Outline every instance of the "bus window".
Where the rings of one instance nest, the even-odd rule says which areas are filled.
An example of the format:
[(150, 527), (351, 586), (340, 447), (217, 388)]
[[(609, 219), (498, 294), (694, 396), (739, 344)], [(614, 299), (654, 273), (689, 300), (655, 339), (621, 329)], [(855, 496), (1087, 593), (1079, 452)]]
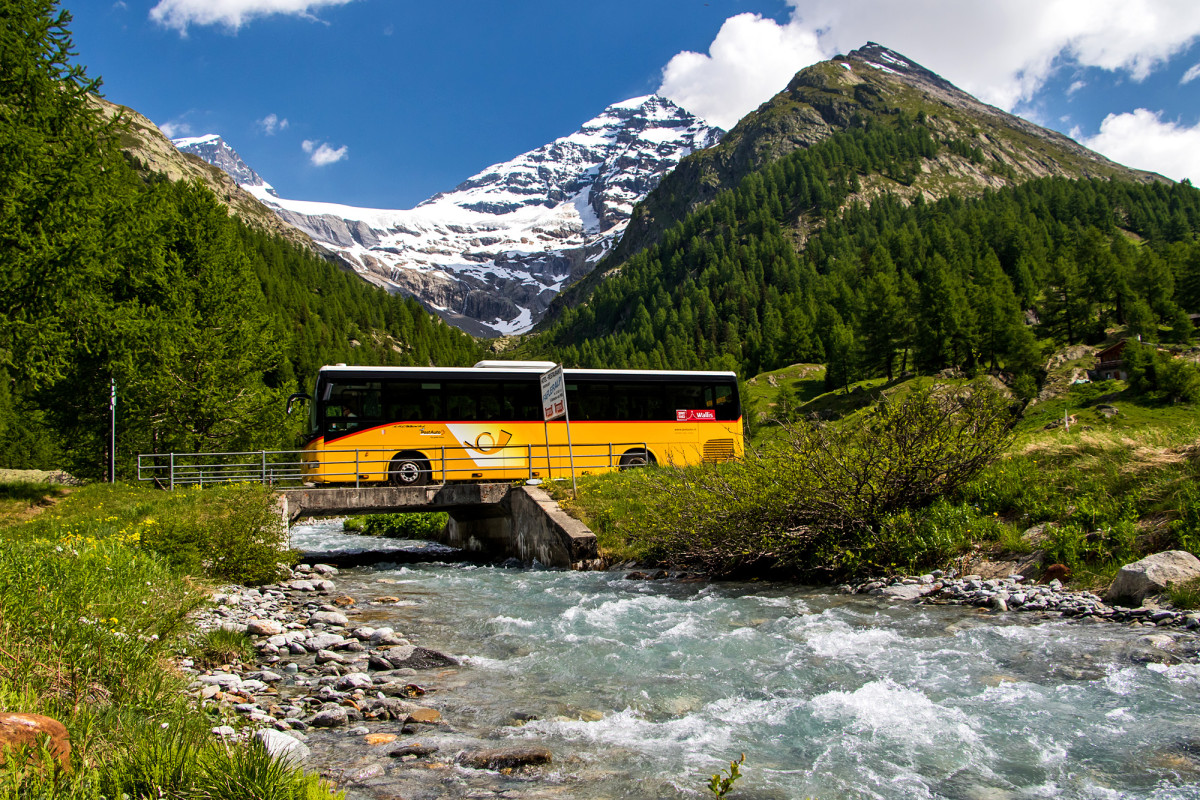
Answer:
[(442, 421), (446, 419), (444, 412), (442, 386), (441, 382), (431, 383), (420, 383), (419, 392), (419, 399), (421, 411), (416, 420), (427, 421)]
[(734, 386), (726, 384), (705, 387), (706, 408), (712, 408), (716, 410), (716, 419), (722, 421), (732, 421), (737, 419), (739, 415), (738, 403), (736, 401), (736, 392)]
[(484, 421), (497, 421), (507, 419), (503, 412), (503, 405), (498, 386), (491, 384), (485, 384), (478, 387), (478, 419)]
[(326, 433), (338, 435), (347, 433), (377, 424), (382, 421), (382, 385), (376, 381), (366, 383), (346, 384), (330, 383), (325, 394), (326, 400), (323, 404), (325, 427)]
[(609, 385), (604, 383), (584, 383), (567, 383), (566, 387), (568, 402), (568, 408), (571, 418), (583, 421), (598, 421), (610, 419), (609, 400)]
[(531, 382), (507, 382), (502, 385), (500, 394), (502, 398), (504, 419), (515, 421), (534, 421), (542, 419), (542, 410), (540, 402), (540, 391), (539, 384)]
[(705, 403), (703, 388), (696, 384), (674, 386), (674, 410), (696, 410), (712, 407), (711, 403)]
[(487, 390), (487, 386), (474, 383), (447, 383), (445, 387), (446, 421), (473, 421), (477, 419), (477, 397), (480, 392)]

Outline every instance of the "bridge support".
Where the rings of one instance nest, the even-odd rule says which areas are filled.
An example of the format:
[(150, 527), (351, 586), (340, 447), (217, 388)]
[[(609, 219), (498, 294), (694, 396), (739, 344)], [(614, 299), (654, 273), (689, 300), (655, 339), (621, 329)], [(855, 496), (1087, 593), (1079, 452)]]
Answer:
[(450, 521), (442, 533), (441, 542), (471, 552), (518, 559), (527, 565), (536, 562), (546, 566), (583, 570), (600, 568), (595, 535), (582, 523), (567, 514), (540, 488), (525, 486), (510, 491), (503, 501), (495, 505), (449, 510)]
[(540, 488), (529, 486), (512, 487), (506, 484), (452, 484), (447, 486), (402, 488), (376, 487), (290, 490), (283, 493), (281, 514), (292, 522), (303, 516), (336, 516), (380, 513), (446, 511), (451, 520), (436, 539), (442, 543), (459, 548), (479, 557), (500, 559), (515, 558), (526, 564), (537, 562), (545, 566), (582, 570), (602, 568), (595, 536), (585, 525), (567, 514)]

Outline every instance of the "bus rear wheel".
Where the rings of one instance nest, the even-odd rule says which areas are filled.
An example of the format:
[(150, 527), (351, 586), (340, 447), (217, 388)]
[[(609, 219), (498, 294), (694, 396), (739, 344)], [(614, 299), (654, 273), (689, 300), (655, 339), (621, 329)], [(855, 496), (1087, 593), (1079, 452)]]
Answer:
[(653, 454), (646, 450), (637, 449), (628, 451), (622, 455), (619, 461), (619, 469), (624, 470), (643, 467), (656, 464)]
[(400, 454), (393, 458), (389, 465), (388, 481), (391, 485), (401, 487), (422, 486), (429, 483), (431, 471), (428, 461), (419, 456), (411, 454)]

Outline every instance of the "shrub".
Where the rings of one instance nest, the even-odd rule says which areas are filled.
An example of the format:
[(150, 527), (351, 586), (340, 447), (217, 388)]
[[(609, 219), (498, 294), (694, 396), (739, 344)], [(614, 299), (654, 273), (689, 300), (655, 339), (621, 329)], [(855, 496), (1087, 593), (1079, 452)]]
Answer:
[(642, 535), (650, 552), (663, 559), (689, 563), (721, 575), (765, 564), (800, 571), (837, 568), (818, 555), (851, 554), (883, 547), (880, 522), (899, 511), (924, 507), (968, 482), (1007, 446), (1015, 419), (1011, 405), (988, 386), (981, 384), (958, 388), (938, 387), (916, 390), (905, 397), (882, 399), (875, 407), (835, 425), (806, 420), (790, 427), (784, 443), (748, 455), (742, 463), (702, 466), (680, 471), (657, 471), (658, 507)]
[(204, 576), (221, 581), (255, 585), (271, 582), (278, 577), (280, 562), (292, 558), (288, 548), (288, 530), (278, 513), (272, 493), (256, 484), (185, 491), (202, 491), (208, 493), (208, 512), (203, 515), (176, 513), (161, 519), (144, 521), (139, 528), (140, 540), (144, 548), (163, 557), (179, 572)]
[(248, 635), (243, 632), (220, 628), (214, 628), (196, 636), (187, 649), (197, 666), (202, 669), (206, 669), (239, 661), (247, 664), (252, 663), (255, 653), (253, 644)]
[(375, 514), (349, 518), (343, 524), (343, 530), (360, 532), (364, 535), (404, 539), (432, 539), (447, 525), (448, 515), (441, 512), (411, 512), (407, 513)]

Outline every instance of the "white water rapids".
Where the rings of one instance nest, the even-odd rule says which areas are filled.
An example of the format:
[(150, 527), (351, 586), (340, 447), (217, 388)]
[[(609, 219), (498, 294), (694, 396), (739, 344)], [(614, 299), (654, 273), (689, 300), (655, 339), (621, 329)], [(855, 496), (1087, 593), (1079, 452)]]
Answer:
[[(508, 569), (452, 564), (343, 570), (338, 587), (360, 597), (394, 595), (404, 602), (372, 616), (370, 625), (392, 624), (422, 644), (464, 657), (465, 665), (433, 699), (456, 730), (509, 743), (545, 744), (555, 756), (534, 790), (528, 783), (510, 786), (513, 797), (702, 797), (707, 777), (745, 752), (744, 776), (730, 798), (960, 798), (972, 800), (1031, 798), (1200, 798), (1200, 667), (1138, 641), (1149, 629), (948, 606), (917, 606), (775, 584), (623, 580), (623, 574)], [(294, 544), (306, 550), (345, 549), (357, 541), (325, 523), (294, 528)], [(537, 717), (519, 725), (513, 715)], [(445, 796), (431, 784), (427, 796)]]

